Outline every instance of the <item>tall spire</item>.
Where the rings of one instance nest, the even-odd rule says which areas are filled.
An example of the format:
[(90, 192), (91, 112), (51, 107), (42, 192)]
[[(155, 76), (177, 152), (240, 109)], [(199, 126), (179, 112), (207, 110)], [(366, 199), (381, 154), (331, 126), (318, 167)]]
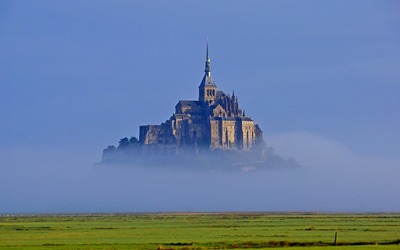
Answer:
[(207, 39), (207, 43), (206, 56), (205, 71), (207, 76), (210, 77), (210, 71), (211, 73), (210, 64), (209, 52), (208, 45), (208, 37)]
[(214, 101), (217, 95), (217, 87), (214, 82), (212, 78), (210, 66), (210, 61), (208, 44), (208, 40), (207, 38), (206, 55), (205, 69), (204, 71), (205, 73), (199, 87), (199, 101), (210, 104)]

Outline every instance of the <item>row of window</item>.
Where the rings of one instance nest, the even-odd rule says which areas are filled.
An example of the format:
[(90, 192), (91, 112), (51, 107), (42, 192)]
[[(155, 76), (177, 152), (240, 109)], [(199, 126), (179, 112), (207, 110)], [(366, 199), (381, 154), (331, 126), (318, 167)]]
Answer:
[(207, 89), (207, 96), (215, 96), (215, 90), (213, 89)]

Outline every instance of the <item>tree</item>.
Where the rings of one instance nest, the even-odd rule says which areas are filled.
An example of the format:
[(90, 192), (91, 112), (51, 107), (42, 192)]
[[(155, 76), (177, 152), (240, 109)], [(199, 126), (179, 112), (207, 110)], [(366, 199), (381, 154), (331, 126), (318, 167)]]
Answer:
[(115, 151), (116, 149), (114, 145), (110, 145), (104, 150), (111, 152), (111, 151)]
[(139, 142), (137, 138), (132, 136), (129, 140), (129, 144), (138, 144)]
[(120, 139), (118, 149), (124, 148), (129, 145), (129, 139), (127, 137), (123, 137), (125, 138)]

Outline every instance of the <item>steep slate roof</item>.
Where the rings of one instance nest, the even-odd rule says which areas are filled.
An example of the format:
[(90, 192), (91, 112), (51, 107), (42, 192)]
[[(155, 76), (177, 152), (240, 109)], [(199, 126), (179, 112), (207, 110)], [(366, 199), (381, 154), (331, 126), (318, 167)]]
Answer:
[(190, 100), (181, 100), (177, 103), (180, 104), (182, 106), (198, 107), (202, 106), (202, 102), (198, 101)]
[(247, 117), (242, 117), (241, 119), (244, 121), (253, 121), (251, 118)]
[(225, 91), (222, 91), (218, 90), (216, 94), (216, 96), (217, 98), (222, 96), (226, 96), (227, 95), (223, 92)]
[(210, 71), (208, 74), (206, 73), (203, 78), (201, 83), (200, 86), (216, 86), (212, 78), (211, 73)]

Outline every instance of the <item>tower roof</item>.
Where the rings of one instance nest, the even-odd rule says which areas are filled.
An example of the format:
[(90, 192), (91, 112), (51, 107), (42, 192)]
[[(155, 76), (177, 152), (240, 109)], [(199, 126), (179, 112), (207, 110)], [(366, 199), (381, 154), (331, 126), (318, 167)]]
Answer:
[(205, 74), (200, 85), (201, 86), (216, 86), (212, 78), (211, 74), (210, 61), (208, 45), (208, 40), (207, 42), (206, 55), (205, 70)]

